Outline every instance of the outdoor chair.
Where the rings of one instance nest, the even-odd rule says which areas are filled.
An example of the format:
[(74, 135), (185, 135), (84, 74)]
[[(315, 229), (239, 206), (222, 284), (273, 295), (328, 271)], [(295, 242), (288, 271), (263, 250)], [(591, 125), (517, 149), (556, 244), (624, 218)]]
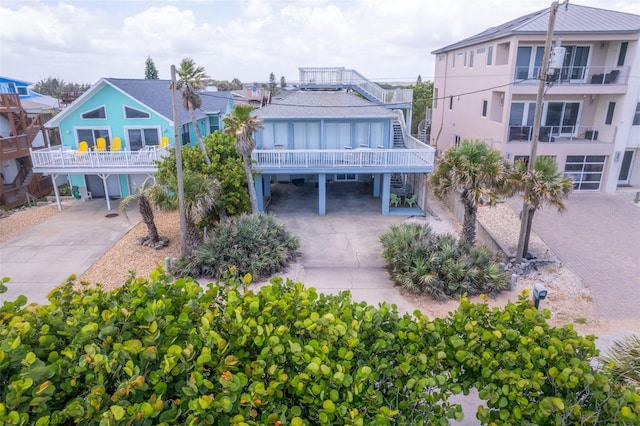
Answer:
[(409, 207), (412, 207), (417, 204), (417, 198), (418, 198), (417, 194), (413, 194), (411, 197), (405, 198), (405, 204), (409, 205)]
[(397, 207), (400, 202), (400, 198), (397, 194), (393, 193), (391, 193), (390, 196), (390, 205), (394, 205), (392, 206)]

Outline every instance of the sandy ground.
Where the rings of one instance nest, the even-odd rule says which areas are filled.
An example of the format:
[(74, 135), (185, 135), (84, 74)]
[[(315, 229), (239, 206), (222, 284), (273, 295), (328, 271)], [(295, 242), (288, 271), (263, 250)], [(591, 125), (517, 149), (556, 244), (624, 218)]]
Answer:
[[(576, 328), (585, 333), (597, 332), (602, 329), (617, 328), (621, 325), (604, 323), (596, 319), (593, 314), (590, 293), (575, 275), (560, 264), (549, 249), (536, 235), (531, 235), (530, 252), (540, 259), (547, 259), (553, 262), (517, 279), (515, 288), (487, 301), (491, 306), (502, 306), (510, 300), (515, 301), (523, 289), (531, 289), (535, 283), (543, 283), (549, 291), (549, 297), (542, 302), (542, 307), (550, 309), (552, 313), (551, 323), (555, 325), (574, 323)], [(112, 289), (122, 285), (134, 270), (137, 276), (147, 276), (154, 268), (164, 265), (165, 257), (178, 258), (180, 253), (180, 232), (177, 212), (155, 212), (155, 218), (160, 236), (167, 236), (170, 240), (169, 247), (159, 250), (137, 245), (137, 240), (147, 234), (146, 226), (141, 222), (133, 228), (87, 271), (80, 277), (81, 281), (103, 284), (105, 289)], [(519, 222), (517, 216), (510, 207), (503, 203), (491, 208), (480, 208), (479, 219), (506, 246), (515, 251)], [(24, 209), (7, 216), (0, 218), (0, 242), (5, 241), (57, 213), (55, 205), (48, 205), (39, 207)], [(403, 292), (403, 296), (431, 317), (441, 317), (456, 309), (458, 303), (455, 299), (445, 303), (437, 303), (429, 297)], [(304, 267), (298, 262), (291, 265), (281, 276), (304, 282)], [(460, 226), (452, 215), (442, 219), (450, 221), (459, 232)], [(471, 300), (482, 302), (479, 297)]]

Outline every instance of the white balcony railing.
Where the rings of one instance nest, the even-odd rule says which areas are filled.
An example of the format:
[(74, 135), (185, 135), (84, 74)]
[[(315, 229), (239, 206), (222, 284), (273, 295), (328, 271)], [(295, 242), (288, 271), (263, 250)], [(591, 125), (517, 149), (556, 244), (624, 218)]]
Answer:
[(157, 167), (155, 162), (162, 159), (167, 153), (167, 147), (146, 147), (138, 151), (79, 151), (60, 146), (37, 150), (31, 150), (31, 155), (33, 166), (36, 171), (50, 172), (55, 171), (67, 171), (71, 173), (75, 170), (95, 169), (97, 171), (104, 169), (114, 170), (121, 169), (125, 171), (129, 169), (155, 171)]
[[(569, 66), (556, 70), (546, 78), (549, 83), (565, 85), (570, 84), (608, 85), (609, 84), (626, 84), (629, 76), (629, 67), (595, 66)], [(541, 70), (539, 66), (534, 67), (526, 66), (515, 66), (514, 80), (519, 84), (537, 84), (539, 75)]]
[(347, 149), (337, 150), (333, 149), (315, 150), (254, 150), (251, 157), (254, 162), (254, 168), (261, 170), (293, 169), (297, 170), (322, 169), (330, 168), (341, 169), (348, 168), (395, 169), (399, 171), (403, 169), (413, 169), (424, 168), (425, 173), (432, 170), (434, 162), (434, 149), (425, 145), (424, 149)]

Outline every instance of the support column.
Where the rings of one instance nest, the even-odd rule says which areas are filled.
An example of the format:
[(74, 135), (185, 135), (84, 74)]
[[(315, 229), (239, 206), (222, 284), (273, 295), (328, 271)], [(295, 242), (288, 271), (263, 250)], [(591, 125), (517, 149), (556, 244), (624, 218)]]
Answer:
[(383, 215), (389, 215), (389, 208), (390, 188), (391, 174), (386, 173), (382, 175), (383, 179), (382, 180), (382, 192), (381, 196), (382, 210)]
[(324, 216), (326, 213), (326, 174), (318, 174), (318, 189), (319, 215)]
[(264, 194), (267, 198), (271, 197), (271, 175), (264, 175), (264, 186), (263, 184), (264, 190)]
[(378, 198), (380, 197), (381, 185), (381, 176), (380, 174), (376, 174), (374, 175), (373, 186), (373, 196), (374, 198)]
[(97, 175), (102, 179), (105, 193), (105, 196), (107, 204), (107, 210), (109, 211), (113, 210), (111, 208), (109, 194), (108, 192), (107, 179), (109, 176), (109, 174), (101, 174)]
[(407, 129), (407, 133), (411, 135), (411, 131), (412, 127), (411, 128), (412, 120), (412, 110), (413, 109), (409, 108), (407, 109), (407, 113), (405, 117), (405, 124)]
[(57, 178), (60, 175), (54, 174), (52, 174), (51, 177), (53, 181), (54, 192), (55, 194), (58, 211), (62, 211), (62, 206), (58, 187), (56, 182)]
[(258, 174), (255, 178), (254, 186), (255, 186), (257, 201), (258, 206), (258, 210), (260, 213), (264, 213), (264, 194), (263, 187), (264, 189), (263, 183), (264, 179), (262, 174)]

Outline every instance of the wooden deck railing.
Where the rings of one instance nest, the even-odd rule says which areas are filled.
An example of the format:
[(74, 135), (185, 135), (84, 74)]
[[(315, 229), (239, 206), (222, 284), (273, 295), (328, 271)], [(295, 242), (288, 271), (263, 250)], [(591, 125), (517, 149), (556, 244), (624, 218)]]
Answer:
[(0, 96), (0, 112), (6, 112), (9, 110), (22, 109), (19, 96), (18, 94), (10, 93), (2, 93)]
[(252, 156), (255, 168), (260, 170), (277, 169), (306, 169), (333, 168), (337, 169), (352, 168), (365, 168), (387, 169), (418, 168), (422, 167), (428, 169), (434, 166), (434, 152), (432, 148), (427, 149), (353, 149), (333, 150), (329, 149), (323, 150), (254, 150)]
[(168, 153), (167, 148), (158, 148), (152, 147), (144, 148), (138, 151), (81, 151), (69, 149), (65, 149), (61, 146), (38, 150), (31, 150), (31, 155), (34, 169), (39, 170), (68, 169), (70, 173), (74, 169), (127, 169), (132, 168), (139, 169), (143, 168), (156, 169), (157, 167), (155, 162), (160, 160)]

